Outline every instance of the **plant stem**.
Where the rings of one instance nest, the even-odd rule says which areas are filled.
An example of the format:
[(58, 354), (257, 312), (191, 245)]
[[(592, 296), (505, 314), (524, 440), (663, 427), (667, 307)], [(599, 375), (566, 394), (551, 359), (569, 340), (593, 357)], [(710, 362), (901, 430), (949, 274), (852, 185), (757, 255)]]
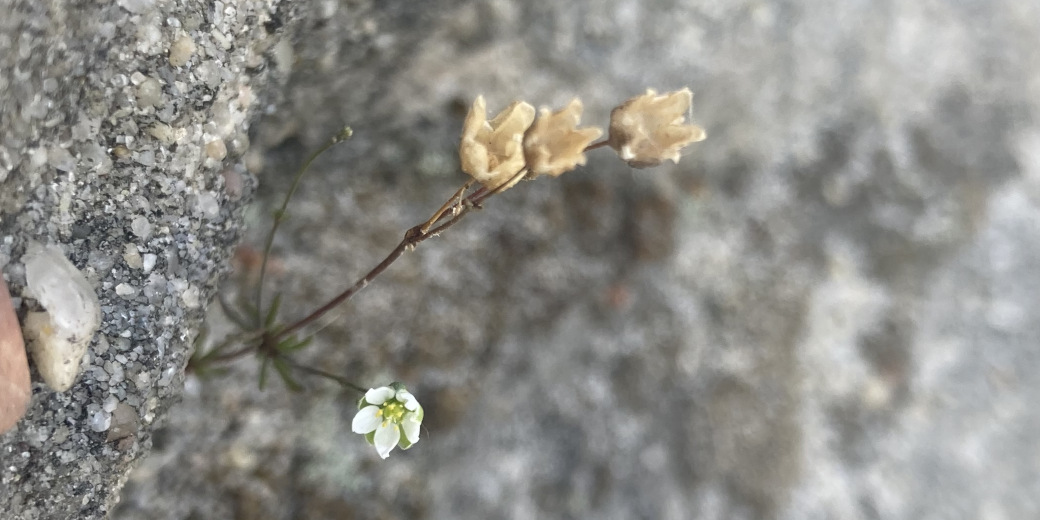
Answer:
[[(436, 235), (460, 221), (469, 211), (491, 196), (500, 192), (501, 188), (493, 190), (479, 190), (468, 197), (461, 199), (460, 192), (456, 192), (429, 220), (408, 230), (399, 244), (375, 267), (351, 286), (315, 311), (301, 319), (286, 326), (272, 335), (272, 340), (277, 341), (310, 324), (363, 289), (375, 278), (381, 274), (395, 262), (402, 255), (427, 239)], [(435, 225), (449, 215), (452, 215), (444, 224)], [(526, 170), (522, 170), (514, 178), (526, 175)], [(467, 183), (463, 188), (467, 187), (472, 183)]]
[(388, 256), (367, 274), (346, 290), (307, 316), (285, 327), (272, 337), (276, 341), (283, 338), (316, 320), (365, 287), (376, 277), (384, 271), (406, 251), (410, 243), (408, 235), (419, 229), (417, 227), (409, 230), (406, 236)]
[[(267, 266), (275, 235), (282, 222), (286, 217), (289, 202), (297, 190), (304, 175), (314, 161), (323, 153), (335, 145), (351, 137), (353, 131), (348, 127), (347, 126), (316, 151), (312, 153), (297, 172), (290, 187), (283, 200), (281, 207), (276, 211), (271, 229), (266, 239), (261, 264), (260, 272), (256, 290), (255, 305), (258, 316), (263, 316), (263, 292), (264, 282)], [(257, 322), (257, 326), (262, 325)]]
[[(233, 351), (218, 355), (212, 355), (207, 354), (206, 359), (206, 363), (223, 362), (238, 358), (257, 350), (260, 346), (251, 344), (252, 341), (263, 338), (264, 330), (243, 334), (244, 337), (234, 337), (235, 341), (240, 341), (244, 343), (243, 346)], [(215, 352), (215, 349), (211, 349), (211, 352)]]
[[(468, 196), (462, 197), (473, 184), (473, 180), (468, 181), (459, 189), (426, 221), (409, 229), (398, 245), (377, 265), (358, 281), (315, 311), (291, 324), (276, 330), (262, 329), (243, 333), (234, 338), (243, 341), (243, 346), (230, 352), (218, 354), (232, 339), (228, 339), (203, 357), (206, 363), (216, 363), (228, 361), (262, 350), (317, 320), (364, 288), (375, 278), (384, 272), (402, 255), (430, 237), (435, 236), (457, 223), (473, 209), (479, 209), (484, 201), (512, 186), (529, 173), (526, 168), (516, 173), (510, 180), (493, 189), (482, 186)], [(286, 215), (288, 204), (298, 188), (304, 174), (319, 156), (336, 144), (349, 138), (352, 132), (348, 126), (311, 155), (297, 172), (280, 208), (274, 215), (274, 221), (265, 242), (259, 277), (255, 295), (255, 305), (258, 316), (263, 316), (263, 289), (267, 266), (275, 235)], [(287, 357), (279, 357), (295, 369), (331, 379), (364, 394), (365, 389), (329, 372), (295, 363)], [(221, 303), (230, 319), (244, 329), (246, 322), (221, 297)], [(588, 145), (583, 151), (589, 151), (609, 145), (608, 139)], [(255, 340), (262, 340), (259, 344), (249, 344)], [(256, 323), (256, 327), (263, 327), (262, 323)]]
[(323, 370), (300, 364), (287, 357), (280, 358), (293, 368), (309, 374), (315, 375), (333, 380), (342, 386), (349, 388), (363, 394), (368, 391), (367, 389), (353, 383), (338, 375)]
[(424, 233), (428, 231), (447, 211), (462, 203), (462, 197), (467, 189), (476, 181), (470, 180), (465, 183), (458, 191), (435, 212), (433, 216), (420, 227), (420, 231)]
[[(277, 341), (310, 324), (356, 294), (387, 269), (405, 252), (412, 249), (425, 240), (440, 233), (458, 222), (473, 208), (479, 208), (482, 202), (512, 186), (529, 172), (526, 168), (516, 173), (510, 180), (490, 190), (483, 186), (467, 197), (462, 198), (462, 194), (472, 185), (473, 181), (468, 181), (439, 208), (427, 221), (408, 230), (399, 244), (375, 267), (350, 287), (310, 314), (274, 333), (271, 339)], [(606, 146), (608, 141), (604, 140), (585, 147), (586, 151)], [(450, 215), (446, 223), (436, 224)]]

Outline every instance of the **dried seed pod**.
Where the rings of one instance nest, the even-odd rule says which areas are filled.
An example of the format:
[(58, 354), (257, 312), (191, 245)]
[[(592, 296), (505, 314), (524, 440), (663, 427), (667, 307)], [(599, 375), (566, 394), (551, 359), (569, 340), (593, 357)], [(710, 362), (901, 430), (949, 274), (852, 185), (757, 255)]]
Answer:
[(609, 144), (621, 158), (634, 168), (643, 168), (655, 166), (667, 159), (677, 163), (681, 155), (681, 149), (690, 144), (705, 139), (706, 135), (703, 127), (685, 123), (685, 115), (692, 102), (692, 92), (688, 88), (659, 95), (651, 88), (643, 95), (634, 97), (612, 110), (609, 131)]
[(583, 109), (582, 102), (576, 98), (563, 109), (553, 112), (546, 108), (542, 108), (537, 119), (524, 135), (523, 142), (526, 162), (532, 178), (542, 175), (557, 176), (587, 162), (584, 149), (603, 134), (602, 130), (596, 127), (577, 128)]
[(516, 101), (503, 110), (491, 120), (487, 120), (486, 105), (483, 96), (478, 96), (465, 120), (459, 148), (460, 162), (463, 171), (489, 189), (497, 189), (514, 178), (524, 166), (524, 155), (522, 141), (524, 133), (531, 125), (535, 117), (535, 110), (529, 103)]
[(0, 275), (0, 433), (5, 432), (13, 427), (24, 414), (30, 400), (31, 394), (30, 376), (24, 343), (19, 324), (15, 314), (6, 284)]

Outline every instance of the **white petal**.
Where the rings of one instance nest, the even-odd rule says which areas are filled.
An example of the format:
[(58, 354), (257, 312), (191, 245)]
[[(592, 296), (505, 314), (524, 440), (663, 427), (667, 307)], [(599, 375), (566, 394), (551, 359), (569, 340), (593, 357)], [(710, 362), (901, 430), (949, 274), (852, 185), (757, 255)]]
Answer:
[(390, 421), (385, 421), (382, 425), (377, 428), (374, 438), (374, 444), (379, 454), (383, 459), (387, 458), (389, 454), (398, 443), (400, 439), (400, 433), (398, 425)]
[(396, 399), (404, 404), (405, 408), (410, 411), (415, 411), (419, 405), (417, 400), (411, 393), (406, 390), (399, 390), (396, 395)]
[(369, 404), (376, 405), (381, 405), (394, 396), (395, 392), (392, 388), (387, 386), (368, 390), (365, 395), (365, 399)]
[(352, 422), (352, 430), (354, 433), (365, 434), (375, 431), (377, 427), (382, 421), (382, 417), (378, 413), (380, 409), (376, 406), (366, 406), (359, 411), (355, 416)]
[(401, 425), (408, 441), (414, 444), (419, 440), (420, 432), (420, 425), (419, 421), (415, 420), (415, 414), (407, 414)]

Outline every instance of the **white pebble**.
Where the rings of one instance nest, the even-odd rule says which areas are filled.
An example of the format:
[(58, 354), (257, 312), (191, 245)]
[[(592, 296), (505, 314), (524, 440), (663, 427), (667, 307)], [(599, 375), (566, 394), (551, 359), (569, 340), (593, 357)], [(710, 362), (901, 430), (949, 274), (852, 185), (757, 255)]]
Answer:
[(199, 300), (200, 292), (198, 288), (194, 286), (189, 286), (182, 294), (181, 298), (185, 306), (189, 308), (197, 308), (201, 302)]
[(134, 269), (143, 269), (143, 260), (136, 245), (132, 243), (128, 243), (125, 245), (123, 257), (128, 266)]
[(90, 429), (95, 432), (103, 432), (109, 429), (111, 422), (111, 414), (103, 411), (98, 411), (91, 414), (88, 418), (87, 424)]
[(153, 78), (147, 78), (140, 83), (137, 87), (137, 100), (138, 104), (141, 108), (156, 106), (162, 103), (162, 89), (159, 81)]
[(218, 161), (223, 160), (227, 154), (227, 149), (226, 145), (222, 139), (216, 139), (206, 144), (205, 149), (207, 156), (212, 159)]
[(151, 272), (155, 265), (157, 260), (157, 255), (151, 253), (147, 253), (142, 256), (142, 269), (146, 274)]
[(196, 203), (196, 210), (203, 215), (204, 218), (212, 219), (219, 216), (220, 206), (215, 194), (211, 192), (201, 192), (198, 196)]
[(157, 54), (161, 49), (160, 43), (162, 39), (162, 32), (160, 27), (154, 23), (146, 22), (138, 26), (136, 33), (138, 41), (137, 46), (138, 51), (150, 55)]
[(186, 135), (187, 133), (186, 129), (180, 128), (174, 128), (163, 123), (157, 123), (147, 129), (147, 133), (155, 138), (165, 145), (170, 145), (178, 141)]
[(133, 158), (135, 162), (144, 166), (155, 166), (155, 156), (153, 150), (146, 150), (142, 151), (133, 153)]
[(119, 283), (115, 288), (116, 294), (122, 297), (130, 297), (136, 294), (136, 289), (132, 286), (126, 283)]
[(142, 216), (135, 216), (131, 223), (131, 231), (137, 236), (143, 239), (149, 238), (152, 230), (152, 226), (146, 217)]
[(80, 370), (81, 361), (87, 348), (100, 324), (100, 305), (96, 294), (81, 272), (67, 259), (59, 248), (31, 242), (23, 261), (25, 265), (28, 290), (44, 309), (44, 312), (29, 312), (25, 319), (24, 332), (30, 343), (30, 348), (38, 370), (46, 383), (56, 391), (65, 391), (73, 384)]
[(187, 64), (197, 49), (195, 43), (189, 35), (181, 35), (170, 47), (168, 60), (170, 64), (175, 67), (180, 67)]

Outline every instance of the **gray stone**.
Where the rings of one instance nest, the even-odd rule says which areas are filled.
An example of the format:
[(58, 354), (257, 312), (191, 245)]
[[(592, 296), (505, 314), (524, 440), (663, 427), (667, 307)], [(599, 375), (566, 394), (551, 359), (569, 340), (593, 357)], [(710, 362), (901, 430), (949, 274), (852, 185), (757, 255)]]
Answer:
[[(184, 367), (208, 297), (212, 295), (240, 233), (243, 205), (253, 187), (244, 169), (233, 201), (224, 193), (223, 180), (243, 150), (230, 150), (227, 161), (205, 160), (204, 149), (213, 139), (242, 142), (274, 76), (265, 51), (280, 39), (279, 20), (289, 13), (279, 0), (226, 1), (216, 17), (211, 5), (184, 1), (121, 0), (117, 2), (93, 2), (0, 0), (0, 215), (0, 267), (8, 280), (19, 318), (24, 321), (40, 296), (26, 287), (34, 275), (25, 253), (31, 240), (58, 246), (100, 301), (101, 324), (83, 359), (83, 372), (67, 392), (57, 393), (45, 387), (33, 363), (33, 394), (26, 416), (0, 439), (0, 517), (14, 520), (107, 518), (134, 461), (150, 450), (153, 429), (180, 393)], [(183, 62), (178, 68), (169, 64), (171, 47)], [(187, 303), (182, 295), (185, 287), (194, 290)], [(198, 200), (204, 201), (205, 214), (197, 215)], [(205, 63), (205, 78), (199, 78), (197, 66)], [(188, 36), (194, 47), (175, 43)]]

